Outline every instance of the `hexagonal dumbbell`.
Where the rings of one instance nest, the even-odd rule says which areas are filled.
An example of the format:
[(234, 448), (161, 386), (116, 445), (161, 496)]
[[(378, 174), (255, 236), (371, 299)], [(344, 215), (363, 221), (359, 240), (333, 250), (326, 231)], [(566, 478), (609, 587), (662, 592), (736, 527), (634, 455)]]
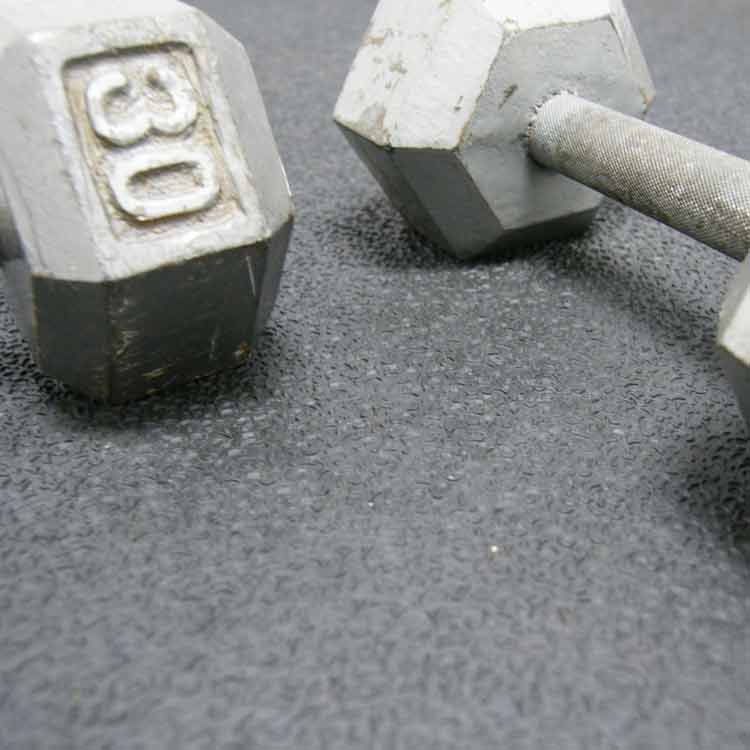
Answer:
[(241, 45), (202, 13), (175, 0), (67, 0), (2, 0), (0, 39), (1, 79), (0, 144), (3, 209), (0, 213), (2, 260), (17, 318), (41, 369), (95, 399), (120, 402), (245, 361), (274, 304), (293, 222), (289, 188), (247, 55)]
[[(621, 0), (579, 0), (572, 2), (513, 0), (466, 0), (462, 2), (381, 0), (344, 86), (335, 111), (335, 120), (396, 206), (416, 229), (461, 259), (533, 241), (558, 238), (588, 226), (606, 194), (736, 258), (744, 259), (750, 246), (750, 163), (641, 122), (654, 96), (652, 80)], [(744, 265), (722, 311), (718, 340), (724, 364), (750, 423), (750, 258)]]

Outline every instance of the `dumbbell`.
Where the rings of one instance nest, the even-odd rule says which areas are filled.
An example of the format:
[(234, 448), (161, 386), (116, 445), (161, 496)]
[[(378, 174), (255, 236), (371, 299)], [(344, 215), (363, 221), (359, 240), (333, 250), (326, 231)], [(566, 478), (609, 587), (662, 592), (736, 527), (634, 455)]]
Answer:
[[(401, 213), (419, 232), (461, 259), (527, 243), (564, 237), (588, 227), (606, 194), (740, 260), (746, 257), (750, 244), (750, 163), (641, 122), (654, 98), (653, 81), (621, 0), (534, 0), (468, 0), (464, 2), (381, 0), (346, 80), (334, 113), (335, 121)], [(746, 418), (750, 423), (750, 260), (745, 262), (724, 303), (719, 326), (719, 347), (724, 365), (737, 393)]]
[(40, 369), (84, 394), (102, 401), (120, 402), (239, 363), (249, 356), (274, 304), (293, 222), (289, 187), (248, 57), (242, 46), (202, 12), (174, 0), (0, 0), (0, 51), (3, 73), (0, 85), (4, 105), (0, 112), (1, 250), (10, 301)]

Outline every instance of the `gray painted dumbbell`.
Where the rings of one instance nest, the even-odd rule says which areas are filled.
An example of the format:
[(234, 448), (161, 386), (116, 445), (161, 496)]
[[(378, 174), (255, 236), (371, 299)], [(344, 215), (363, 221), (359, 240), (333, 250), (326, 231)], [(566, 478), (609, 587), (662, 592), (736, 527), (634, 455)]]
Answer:
[[(572, 2), (513, 0), (467, 0), (463, 2), (381, 0), (348, 76), (334, 113), (337, 122), (398, 209), (416, 229), (461, 259), (533, 241), (558, 238), (587, 227), (606, 194), (741, 260), (750, 247), (750, 163), (642, 123), (655, 93), (650, 74), (621, 0), (579, 0)], [(737, 392), (746, 419), (750, 422), (750, 259), (745, 262), (724, 303), (719, 329), (719, 346), (725, 368)]]
[(289, 188), (247, 55), (241, 45), (202, 13), (175, 0), (0, 0), (0, 58), (2, 62), (0, 126), (0, 175), (4, 200), (0, 220), (3, 265), (16, 316), (42, 370), (98, 400), (120, 402), (245, 361), (274, 304), (293, 222)]

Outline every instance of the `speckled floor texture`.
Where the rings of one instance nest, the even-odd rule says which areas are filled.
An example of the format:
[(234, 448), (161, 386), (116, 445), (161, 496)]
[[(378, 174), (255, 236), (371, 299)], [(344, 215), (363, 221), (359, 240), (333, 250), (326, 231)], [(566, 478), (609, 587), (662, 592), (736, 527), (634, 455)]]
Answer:
[[(577, 240), (530, 248), (507, 259), (459, 264), (410, 234), (329, 120), (338, 90), (374, 6), (374, 0), (201, 0), (200, 5), (249, 46), (296, 196), (297, 231), (274, 318), (250, 366), (118, 409), (92, 405), (37, 373), (2, 298), (0, 352), (0, 748), (11, 750), (473, 750), (666, 749), (746, 750), (750, 744), (750, 454), (742, 419), (713, 351), (718, 309), (736, 264), (623, 208), (608, 203), (590, 233)], [(745, 0), (631, 0), (629, 5), (660, 93), (651, 120), (750, 158), (750, 7)]]

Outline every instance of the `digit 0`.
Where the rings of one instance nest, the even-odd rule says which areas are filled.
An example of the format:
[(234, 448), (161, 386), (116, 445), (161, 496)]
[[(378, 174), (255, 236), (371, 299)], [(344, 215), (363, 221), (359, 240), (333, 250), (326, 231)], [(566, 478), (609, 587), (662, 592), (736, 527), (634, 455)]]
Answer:
[[(145, 147), (134, 153), (114, 160), (110, 172), (110, 186), (116, 202), (122, 210), (140, 222), (152, 221), (196, 212), (209, 208), (219, 196), (220, 184), (215, 163), (211, 153), (202, 148), (188, 148), (182, 145), (167, 147)], [(158, 174), (176, 170), (186, 166), (192, 174), (194, 187), (171, 197), (139, 197), (134, 188), (134, 184), (139, 178), (145, 182)]]

